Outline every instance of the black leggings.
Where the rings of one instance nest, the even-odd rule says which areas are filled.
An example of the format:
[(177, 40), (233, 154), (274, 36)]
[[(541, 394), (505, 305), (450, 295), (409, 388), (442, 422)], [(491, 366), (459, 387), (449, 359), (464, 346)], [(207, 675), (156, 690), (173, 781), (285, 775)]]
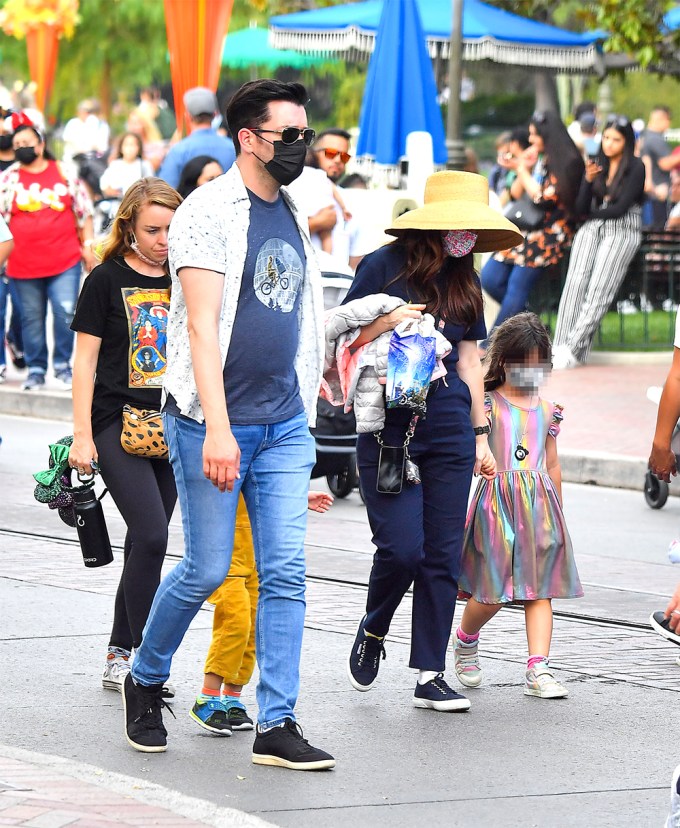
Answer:
[(177, 494), (171, 465), (167, 459), (151, 460), (126, 454), (120, 443), (122, 424), (114, 423), (94, 438), (102, 477), (127, 527), (124, 549), (124, 565), (116, 596), (110, 645), (128, 650), (139, 647), (150, 608), (159, 583), (168, 540), (168, 525), (175, 505)]

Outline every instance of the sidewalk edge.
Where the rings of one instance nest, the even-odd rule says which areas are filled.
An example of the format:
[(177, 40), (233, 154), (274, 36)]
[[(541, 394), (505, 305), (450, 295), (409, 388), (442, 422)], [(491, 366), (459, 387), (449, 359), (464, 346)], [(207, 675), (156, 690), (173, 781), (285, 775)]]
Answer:
[(219, 828), (277, 828), (274, 823), (267, 822), (256, 816), (233, 808), (225, 808), (145, 780), (110, 771), (55, 755), (38, 753), (24, 749), (0, 744), (0, 756), (35, 766), (39, 766), (93, 785), (102, 786), (119, 794), (133, 798), (145, 804), (163, 808), (169, 812)]

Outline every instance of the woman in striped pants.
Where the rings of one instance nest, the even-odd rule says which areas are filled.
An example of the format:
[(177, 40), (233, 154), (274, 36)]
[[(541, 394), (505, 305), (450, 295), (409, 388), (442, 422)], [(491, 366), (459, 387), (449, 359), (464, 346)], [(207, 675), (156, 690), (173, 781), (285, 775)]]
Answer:
[(571, 368), (586, 362), (595, 334), (602, 319), (614, 299), (641, 241), (641, 206), (644, 194), (645, 169), (642, 161), (634, 156), (635, 138), (633, 130), (627, 118), (613, 115), (605, 125), (598, 160), (589, 159), (576, 203), (577, 211), (587, 218), (574, 237), (568, 272), (559, 307), (553, 346), (553, 368), (558, 369)]

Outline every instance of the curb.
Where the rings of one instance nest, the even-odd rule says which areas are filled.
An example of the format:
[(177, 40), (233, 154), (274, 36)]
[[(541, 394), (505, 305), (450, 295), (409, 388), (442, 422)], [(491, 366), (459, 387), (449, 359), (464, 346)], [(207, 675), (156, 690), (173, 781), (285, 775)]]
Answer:
[(162, 808), (171, 813), (218, 828), (277, 828), (273, 823), (267, 822), (256, 816), (231, 808), (224, 808), (204, 800), (188, 796), (160, 785), (57, 756), (37, 753), (23, 749), (0, 745), (0, 756), (74, 778), (87, 784), (105, 788), (121, 795), (135, 799), (144, 804)]
[(623, 489), (643, 491), (645, 476), (648, 468), (647, 459), (609, 453), (584, 450), (560, 449), (560, 462), (563, 481), (567, 482)]
[(69, 392), (42, 391), (26, 392), (21, 390), (19, 385), (11, 386), (10, 384), (0, 387), (0, 414), (72, 422), (72, 400)]

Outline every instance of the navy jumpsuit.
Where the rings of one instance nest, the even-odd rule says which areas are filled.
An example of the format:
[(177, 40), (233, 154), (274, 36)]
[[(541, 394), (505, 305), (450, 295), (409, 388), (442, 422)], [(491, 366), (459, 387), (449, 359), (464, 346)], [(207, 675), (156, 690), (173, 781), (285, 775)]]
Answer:
[[(393, 616), (408, 588), (413, 584), (413, 599), (410, 668), (429, 671), (443, 672), (456, 603), (467, 503), (475, 460), (475, 438), (470, 416), (471, 396), (467, 385), (457, 374), (458, 344), (461, 340), (475, 341), (486, 337), (485, 321), (481, 315), (471, 327), (446, 322), (441, 332), (452, 344), (452, 351), (444, 361), (447, 376), (432, 383), (427, 400), (427, 414), (418, 423), (409, 447), (410, 458), (419, 466), (422, 483), (418, 486), (405, 483), (400, 494), (383, 494), (376, 491), (379, 446), (374, 434), (360, 434), (357, 443), (359, 473), (376, 551), (370, 576), (364, 629), (379, 637), (387, 634)], [(421, 301), (410, 294), (405, 278), (389, 284), (404, 266), (404, 250), (397, 241), (363, 258), (344, 303), (372, 294), (385, 293), (415, 302)], [(411, 413), (408, 409), (390, 409), (386, 413), (383, 441), (386, 445), (403, 445)]]

